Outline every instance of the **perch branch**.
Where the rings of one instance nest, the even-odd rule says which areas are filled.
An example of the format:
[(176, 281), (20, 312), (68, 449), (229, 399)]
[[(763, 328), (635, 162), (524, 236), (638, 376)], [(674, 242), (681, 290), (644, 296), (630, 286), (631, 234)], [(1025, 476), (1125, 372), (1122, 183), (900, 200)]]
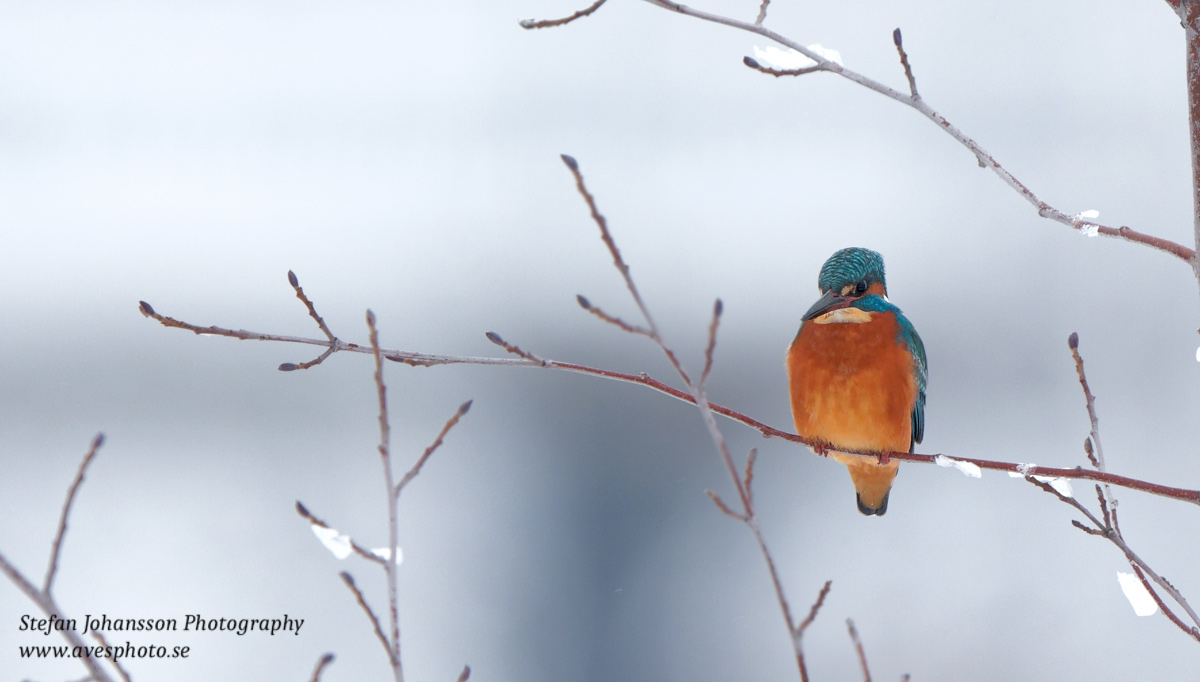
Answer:
[[(492, 342), (519, 356), (515, 358), (443, 355), (381, 348), (379, 353), (386, 359), (416, 367), (429, 367), (459, 364), (508, 367), (533, 367), (563, 371), (638, 385), (661, 393), (686, 403), (695, 404), (695, 396), (656, 379), (645, 373), (631, 374), (579, 364), (537, 357), (507, 342), (494, 332), (488, 332), (486, 336)], [(932, 463), (941, 456), (974, 464), (982, 469), (1099, 482), (1200, 505), (1200, 490), (1168, 486), (1082, 467), (1064, 468), (1041, 466), (1032, 467), (1019, 463), (943, 455), (900, 452), (881, 452), (838, 448), (838, 452), (874, 457), (884, 455), (892, 459), (909, 462)], [(241, 340), (248, 339), (327, 346), (327, 340), (277, 335), (241, 330), (232, 330), (215, 326), (201, 327), (159, 314), (147, 303), (141, 301), (138, 308), (144, 315), (170, 328), (184, 329), (199, 334), (230, 337)], [(756, 430), (766, 438), (778, 438), (812, 447), (832, 449), (830, 445), (775, 428), (733, 409), (711, 402), (708, 407), (711, 411)], [(371, 346), (349, 343), (339, 340), (337, 350), (359, 353), (373, 353)]]

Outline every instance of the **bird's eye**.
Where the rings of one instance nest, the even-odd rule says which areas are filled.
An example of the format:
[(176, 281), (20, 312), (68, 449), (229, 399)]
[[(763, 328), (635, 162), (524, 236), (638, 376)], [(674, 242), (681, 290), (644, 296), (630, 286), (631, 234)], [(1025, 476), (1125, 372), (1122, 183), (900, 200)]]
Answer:
[(865, 293), (868, 287), (866, 281), (864, 280), (858, 282), (855, 287), (855, 293), (859, 295)]

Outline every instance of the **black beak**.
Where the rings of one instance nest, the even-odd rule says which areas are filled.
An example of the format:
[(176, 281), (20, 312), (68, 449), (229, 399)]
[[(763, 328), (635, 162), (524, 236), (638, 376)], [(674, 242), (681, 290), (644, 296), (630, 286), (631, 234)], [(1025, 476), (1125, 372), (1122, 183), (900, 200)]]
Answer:
[(807, 321), (830, 311), (849, 306), (855, 299), (851, 297), (843, 297), (830, 290), (825, 293), (820, 299), (816, 301), (804, 315), (801, 321)]

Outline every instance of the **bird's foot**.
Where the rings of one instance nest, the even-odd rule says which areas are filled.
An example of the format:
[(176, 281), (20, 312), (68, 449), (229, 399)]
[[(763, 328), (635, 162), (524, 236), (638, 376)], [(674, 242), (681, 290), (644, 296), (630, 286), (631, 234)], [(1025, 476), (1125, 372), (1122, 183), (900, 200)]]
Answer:
[(878, 464), (882, 466), (887, 465), (890, 461), (890, 455), (886, 452), (881, 452), (876, 454)]

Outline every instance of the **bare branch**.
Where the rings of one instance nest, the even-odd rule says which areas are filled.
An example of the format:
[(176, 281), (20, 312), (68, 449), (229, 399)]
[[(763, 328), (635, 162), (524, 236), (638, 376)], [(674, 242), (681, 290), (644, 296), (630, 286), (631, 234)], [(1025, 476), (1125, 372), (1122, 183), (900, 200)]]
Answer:
[(561, 19), (551, 20), (521, 20), (519, 23), (522, 28), (529, 29), (537, 29), (561, 26), (587, 16), (593, 13), (608, 0), (596, 0), (592, 5), (569, 16)]
[(67, 496), (63, 505), (56, 533), (53, 542), (52, 549), (42, 589), (43, 593), (49, 597), (56, 572), (62, 543), (65, 535), (70, 510), (79, 487), (84, 479), (86, 470), (104, 441), (104, 433), (98, 433), (94, 438), (77, 471), (74, 479), (68, 490)]
[(859, 636), (852, 619), (846, 621), (850, 637), (855, 647), (863, 672), (864, 682), (871, 682), (871, 678), (867, 664), (865, 652)]
[(467, 682), (470, 676), (471, 670), (469, 666), (465, 665), (463, 669), (458, 678), (457, 682)]
[[(762, 26), (703, 11), (669, 0), (646, 0), (660, 8), (756, 34), (797, 51), (818, 64), (812, 69), (829, 71), (916, 110), (965, 147), (973, 154), (981, 166), (989, 169), (1034, 207), (1040, 216), (1088, 234), (1099, 234), (1122, 239), (1161, 250), (1187, 262), (1200, 277), (1200, 264), (1194, 250), (1172, 241), (1142, 233), (1125, 226), (1113, 227), (1085, 220), (1080, 215), (1062, 211), (1045, 202), (1001, 165), (993, 156), (944, 117), (931, 108), (922, 98), (907, 95), (825, 58), (805, 46)], [(1188, 61), (1200, 64), (1200, 31), (1197, 38), (1189, 43), (1189, 51), (1195, 46), (1198, 59)], [(1200, 103), (1200, 75), (1189, 82), (1197, 83), (1197, 99)], [(1198, 241), (1200, 245), (1200, 217), (1198, 217)], [(1200, 126), (1193, 127), (1200, 136)], [(1200, 159), (1200, 151), (1193, 155)], [(758, 68), (756, 63), (746, 65)], [(1200, 208), (1200, 193), (1197, 204)]]
[(393, 652), (393, 649), (383, 631), (379, 621), (370, 606), (366, 603), (364, 595), (357, 587), (353, 578), (348, 572), (341, 572), (340, 575), (347, 586), (354, 594), (358, 603), (367, 615), (373, 626), (375, 634), (384, 647), (394, 670), (401, 665)]
[(380, 443), (378, 447), (383, 465), (387, 496), (388, 524), (388, 554), (385, 564), (391, 634), (391, 644), (389, 654), (396, 682), (403, 682), (403, 673), (400, 650), (398, 595), (396, 561), (398, 542), (397, 496), (399, 492), (394, 485), (390, 447), (390, 431), (386, 395), (386, 387), (383, 377), (383, 357), (379, 346), (375, 315), (368, 309), (366, 315), (370, 342), (375, 362), (374, 378), (377, 389), (379, 407)]
[(418, 460), (396, 486), (395, 495), (397, 499), (404, 487), (414, 478), (418, 475), (421, 469), (434, 451), (443, 444), (443, 439), (447, 434), (469, 410), (473, 401), (469, 400), (459, 406), (456, 412), (446, 422), (433, 443), (426, 449)]
[(319, 682), (321, 674), (324, 670), (335, 658), (332, 653), (325, 653), (318, 661), (310, 678), (309, 682)]

